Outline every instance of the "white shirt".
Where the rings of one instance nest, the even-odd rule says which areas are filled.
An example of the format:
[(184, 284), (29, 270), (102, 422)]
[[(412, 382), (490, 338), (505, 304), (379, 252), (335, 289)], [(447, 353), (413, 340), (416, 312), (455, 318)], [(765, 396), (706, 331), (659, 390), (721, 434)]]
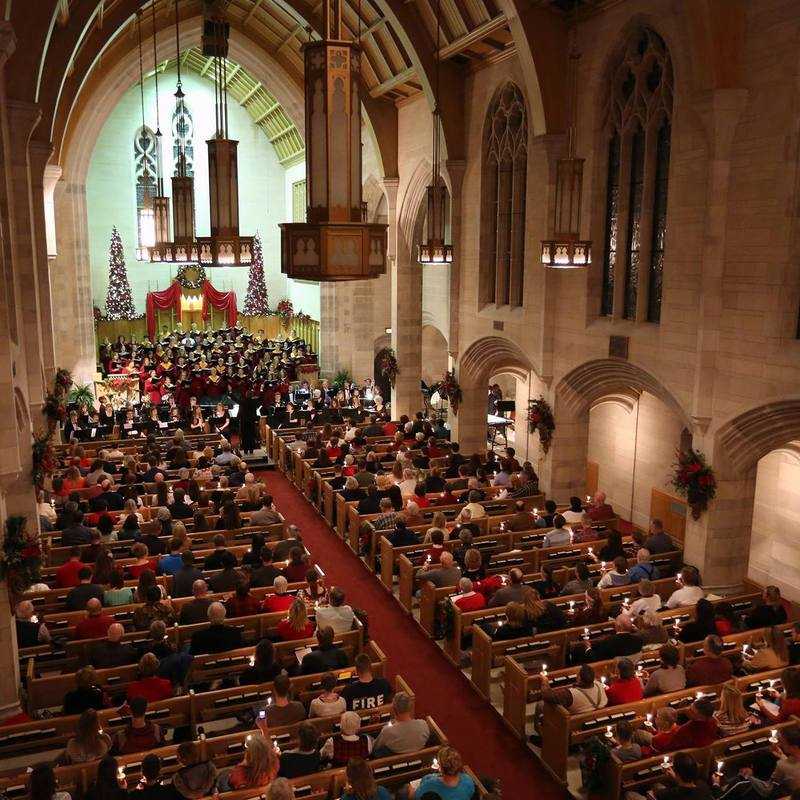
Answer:
[(543, 544), (544, 548), (566, 545), (570, 544), (571, 540), (571, 531), (565, 528), (557, 528), (544, 535)]
[(570, 714), (580, 714), (589, 712), (606, 706), (608, 702), (605, 689), (600, 681), (595, 681), (593, 687), (587, 688), (583, 688), (573, 687), (569, 689), (572, 697), (572, 702), (568, 710)]
[(697, 601), (705, 596), (704, 590), (700, 587), (696, 586), (685, 586), (672, 593), (666, 604), (667, 608), (671, 609), (680, 607), (696, 605)]
[(583, 517), (583, 512), (577, 512), (570, 510), (566, 510), (562, 515), (567, 523), (577, 523), (582, 521)]
[(661, 606), (662, 601), (659, 595), (655, 594), (651, 597), (640, 597), (631, 604), (630, 609), (630, 615), (634, 617), (649, 611), (657, 612)]
[(350, 605), (344, 605), (339, 607), (329, 606), (319, 606), (315, 611), (317, 627), (331, 626), (336, 634), (343, 633), (352, 629), (354, 618), (354, 614)]
[(485, 517), (486, 513), (485, 509), (480, 503), (476, 502), (470, 502), (465, 506), (465, 510), (469, 510), (471, 513), (471, 519), (473, 520)]
[(402, 495), (413, 495), (417, 484), (417, 479), (406, 479), (398, 485)]

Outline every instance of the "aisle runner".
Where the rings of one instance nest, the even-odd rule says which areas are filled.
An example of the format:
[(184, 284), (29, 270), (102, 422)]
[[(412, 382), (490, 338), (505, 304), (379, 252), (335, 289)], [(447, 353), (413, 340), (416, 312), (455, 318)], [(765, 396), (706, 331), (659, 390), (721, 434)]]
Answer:
[(327, 574), (327, 586), (339, 584), (345, 589), (348, 602), (368, 612), (370, 635), (388, 656), (389, 674), (401, 673), (415, 691), (419, 713), (431, 715), (442, 727), (450, 742), (461, 752), (465, 762), (478, 772), (501, 778), (505, 798), (531, 797), (532, 787), (536, 786), (536, 796), (542, 800), (564, 798), (564, 793), (537, 763), (531, 752), (506, 729), (499, 717), (476, 692), (464, 675), (447, 660), (442, 652), (400, 608), (356, 555), (339, 539), (333, 535), (325, 523), (289, 481), (278, 470), (261, 474), (269, 492), (274, 496), (277, 508), (292, 522), (299, 526), (311, 552), (317, 555)]

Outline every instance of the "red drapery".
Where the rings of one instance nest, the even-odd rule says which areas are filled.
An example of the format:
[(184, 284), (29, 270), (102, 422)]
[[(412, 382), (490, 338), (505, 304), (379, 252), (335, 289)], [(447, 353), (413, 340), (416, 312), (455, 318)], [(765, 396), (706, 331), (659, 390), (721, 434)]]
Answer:
[(202, 320), (207, 321), (209, 314), (209, 304), (216, 310), (226, 311), (226, 322), (228, 327), (232, 327), (236, 324), (238, 315), (236, 295), (234, 291), (226, 292), (221, 292), (215, 289), (207, 279), (203, 286)]
[(153, 342), (156, 331), (156, 310), (162, 310), (173, 309), (175, 314), (175, 322), (181, 322), (181, 285), (175, 280), (168, 289), (158, 292), (148, 292), (146, 299), (146, 318), (148, 338)]

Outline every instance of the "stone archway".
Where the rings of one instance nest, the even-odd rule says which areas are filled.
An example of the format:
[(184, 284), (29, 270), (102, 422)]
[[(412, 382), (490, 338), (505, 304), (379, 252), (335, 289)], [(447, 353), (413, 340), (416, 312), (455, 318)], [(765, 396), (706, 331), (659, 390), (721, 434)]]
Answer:
[(550, 452), (544, 462), (542, 472), (542, 485), (548, 495), (557, 501), (563, 501), (573, 495), (581, 496), (585, 493), (590, 409), (601, 401), (610, 399), (627, 404), (636, 403), (644, 392), (657, 397), (685, 427), (691, 429), (692, 422), (679, 399), (654, 375), (636, 364), (618, 359), (595, 359), (578, 365), (569, 371), (556, 383), (553, 395), (553, 406), (556, 428)]
[(421, 364), (421, 378), (429, 386), (441, 379), (448, 366), (448, 345), (446, 337), (434, 324), (427, 324), (423, 317), (421, 344), (422, 355)]
[(724, 589), (740, 586), (746, 577), (750, 553), (757, 468), (759, 459), (800, 439), (800, 396), (774, 399), (733, 415), (706, 436), (700, 448), (704, 448), (715, 471), (717, 482), (716, 497), (699, 520), (688, 520), (686, 540), (686, 559), (700, 566), (707, 586)]

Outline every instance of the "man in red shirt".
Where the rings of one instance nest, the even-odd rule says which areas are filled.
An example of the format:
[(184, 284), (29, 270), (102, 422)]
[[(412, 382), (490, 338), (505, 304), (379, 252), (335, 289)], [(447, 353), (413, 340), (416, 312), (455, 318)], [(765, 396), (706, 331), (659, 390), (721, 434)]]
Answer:
[(657, 734), (652, 738), (652, 745), (655, 750), (662, 752), (706, 747), (712, 744), (718, 737), (718, 725), (714, 717), (714, 703), (710, 697), (702, 697), (693, 703), (688, 712), (689, 720), (674, 731)]
[(722, 639), (715, 635), (708, 635), (703, 644), (704, 655), (692, 662), (687, 671), (687, 686), (698, 686), (724, 683), (731, 678), (733, 670), (731, 661), (723, 655), (724, 649)]
[(441, 555), (444, 551), (444, 533), (441, 529), (433, 528), (430, 533), (431, 546), (425, 552), (425, 559), (428, 564), (439, 564)]
[(84, 565), (81, 560), (81, 548), (77, 546), (70, 548), (69, 559), (66, 563), (59, 567), (56, 573), (56, 587), (61, 588), (71, 588), (77, 586), (79, 583), (78, 573)]
[(87, 603), (86, 607), (87, 617), (76, 624), (75, 631), (75, 639), (89, 639), (102, 638), (106, 637), (109, 628), (115, 621), (113, 617), (103, 613), (103, 609), (100, 601), (96, 598), (91, 598)]
[(622, 658), (617, 662), (618, 678), (613, 681), (606, 691), (609, 706), (639, 701), (643, 698), (643, 686), (640, 679), (636, 675), (635, 666), (629, 658)]
[(614, 512), (612, 506), (606, 503), (606, 494), (603, 492), (597, 492), (594, 496), (592, 504), (587, 507), (585, 513), (593, 520), (605, 520), (614, 516)]
[(480, 610), (486, 607), (486, 600), (484, 595), (473, 590), (473, 583), (469, 578), (463, 577), (459, 580), (459, 588), (460, 594), (453, 596), (452, 601), (463, 612)]
[(287, 579), (283, 576), (278, 576), (273, 580), (274, 593), (266, 594), (262, 603), (261, 609), (265, 612), (276, 612), (288, 610), (294, 601), (294, 595), (287, 593), (288, 583)]

